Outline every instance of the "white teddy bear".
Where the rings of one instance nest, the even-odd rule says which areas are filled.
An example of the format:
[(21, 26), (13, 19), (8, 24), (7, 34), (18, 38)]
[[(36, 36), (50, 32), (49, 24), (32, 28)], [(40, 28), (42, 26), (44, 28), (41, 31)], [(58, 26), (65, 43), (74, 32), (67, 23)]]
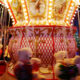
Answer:
[(76, 75), (77, 77), (80, 73), (80, 56), (76, 56), (73, 58), (68, 58), (67, 53), (67, 51), (60, 51), (56, 53), (55, 52), (54, 56), (56, 60), (56, 63), (54, 69), (55, 76), (60, 80), (76, 80)]
[[(28, 66), (23, 66), (26, 65), (28, 64), (32, 66), (32, 72), (34, 80), (36, 78), (39, 80), (45, 80), (45, 76), (42, 75), (38, 72), (39, 70), (40, 65), (39, 67), (40, 63), (41, 65), (41, 60), (38, 58), (32, 58), (33, 54), (32, 50), (29, 48), (23, 48), (19, 50), (17, 55), (17, 59), (16, 63), (14, 67), (14, 71), (15, 73), (16, 75), (16, 73), (19, 74), (19, 73), (15, 71), (16, 68), (17, 71), (17, 69), (19, 70), (18, 71), (23, 69), (23, 70)], [(20, 69), (17, 68), (20, 67), (22, 68)]]

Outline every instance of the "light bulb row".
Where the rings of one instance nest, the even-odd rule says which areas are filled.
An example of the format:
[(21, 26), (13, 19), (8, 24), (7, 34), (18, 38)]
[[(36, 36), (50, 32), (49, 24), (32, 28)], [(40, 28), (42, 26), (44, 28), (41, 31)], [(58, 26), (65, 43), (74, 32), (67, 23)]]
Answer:
[(25, 1), (23, 0), (21, 0), (22, 5), (23, 9), (23, 11), (25, 19), (25, 22), (27, 25), (29, 20), (28, 19), (28, 15), (27, 11), (28, 13), (27, 8), (25, 4)]
[[(28, 8), (26, 7), (26, 4), (27, 2), (25, 2), (25, 0), (21, 0), (22, 6), (23, 8), (24, 17), (25, 17), (25, 22), (27, 24), (29, 23), (31, 25), (31, 24), (40, 25), (40, 24), (43, 24), (46, 25), (47, 23), (49, 26), (50, 24), (55, 24), (55, 25), (62, 25), (63, 22), (63, 25), (65, 25), (65, 22), (66, 22), (67, 25), (70, 25), (70, 22), (73, 22), (73, 20), (75, 16), (75, 13), (77, 13), (77, 7), (75, 11), (75, 6), (74, 5), (75, 5), (75, 3), (74, 0), (70, 0), (71, 2), (67, 14), (65, 18), (66, 18), (66, 21), (63, 21), (61, 22), (61, 21), (57, 21), (55, 20), (53, 21), (53, 19), (52, 20), (53, 0), (48, 0), (48, 5), (47, 6), (48, 6), (48, 10), (47, 10), (48, 12), (47, 13), (49, 14), (47, 15), (48, 16), (47, 19), (45, 19), (45, 21), (42, 20), (42, 21), (40, 21), (38, 20), (38, 21), (34, 19), (33, 21), (30, 20), (30, 22), (29, 22), (29, 16), (30, 14), (28, 14)], [(10, 12), (10, 9), (9, 12)], [(10, 13), (11, 14), (11, 13)], [(55, 13), (56, 14), (56, 13)], [(12, 17), (13, 18), (13, 17)], [(14, 21), (14, 20), (13, 21)], [(72, 25), (72, 24), (71, 25)]]
[(49, 9), (48, 14), (49, 16), (48, 17), (49, 23), (53, 21), (51, 19), (52, 14), (52, 10), (53, 0), (49, 0), (49, 5), (48, 3), (49, 7), (48, 11)]
[(72, 0), (71, 0), (68, 12), (67, 11), (66, 22), (67, 24), (74, 25), (72, 24), (74, 19), (77, 8), (77, 5), (74, 4), (76, 3)]

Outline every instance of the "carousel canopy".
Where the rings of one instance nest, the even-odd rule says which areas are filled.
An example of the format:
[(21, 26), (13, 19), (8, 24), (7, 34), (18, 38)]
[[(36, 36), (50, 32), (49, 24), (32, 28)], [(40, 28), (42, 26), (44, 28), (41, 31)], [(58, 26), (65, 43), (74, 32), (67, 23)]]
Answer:
[(73, 24), (73, 20), (75, 16), (75, 13), (77, 13), (79, 2), (79, 0), (4, 0), (4, 2), (8, 8), (8, 10), (10, 14), (13, 19), (14, 23), (13, 22), (14, 26), (18, 26), (31, 25), (52, 25), (67, 26), (71, 26)]

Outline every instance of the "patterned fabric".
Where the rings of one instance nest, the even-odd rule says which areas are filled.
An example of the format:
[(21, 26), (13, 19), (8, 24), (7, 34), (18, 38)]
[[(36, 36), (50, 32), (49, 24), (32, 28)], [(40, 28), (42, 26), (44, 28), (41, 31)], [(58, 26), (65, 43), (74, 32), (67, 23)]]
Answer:
[(68, 57), (72, 58), (73, 57), (75, 56), (77, 45), (76, 47), (75, 37), (74, 39), (73, 35), (71, 28), (69, 32), (68, 30), (68, 33), (66, 28), (56, 28), (54, 34), (54, 47), (55, 51), (53, 52), (56, 52), (62, 50), (62, 51), (65, 50), (69, 52)]
[[(70, 30), (68, 32), (67, 28), (59, 27), (54, 27), (56, 28), (52, 27), (29, 27), (25, 28), (26, 32), (22, 31), (23, 32), (19, 34), (21, 35), (17, 34), (19, 35), (14, 38), (12, 37), (9, 43), (9, 50), (10, 54), (12, 52), (14, 53), (14, 57), (16, 57), (16, 56), (18, 49), (26, 47), (30, 47), (32, 49), (33, 53), (33, 57), (37, 57), (41, 59), (42, 63), (42, 64), (47, 65), (51, 65), (55, 63), (55, 60), (53, 56), (55, 52), (62, 50), (68, 50), (69, 52), (69, 57), (74, 57), (76, 51), (76, 47), (75, 40), (73, 36), (72, 30), (68, 29)], [(12, 39), (16, 40), (16, 43), (13, 43), (13, 45), (10, 44), (12, 44), (11, 41), (12, 40), (14, 40)], [(12, 50), (11, 48), (12, 47)]]
[(8, 51), (11, 57), (14, 57), (14, 59), (17, 59), (17, 55), (16, 55), (18, 51), (20, 48), (21, 37), (16, 36), (15, 38), (13, 37), (11, 38), (8, 46)]

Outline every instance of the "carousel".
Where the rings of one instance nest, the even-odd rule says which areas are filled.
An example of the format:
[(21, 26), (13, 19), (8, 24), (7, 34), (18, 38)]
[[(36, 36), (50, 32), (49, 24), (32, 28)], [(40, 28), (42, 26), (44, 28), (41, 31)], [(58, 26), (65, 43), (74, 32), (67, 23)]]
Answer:
[(13, 22), (13, 26), (5, 30), (7, 31), (13, 36), (11, 37), (8, 45), (8, 53), (6, 53), (5, 55), (10, 55), (8, 54), (9, 52), (13, 60), (9, 63), (8, 69), (8, 73), (13, 76), (14, 76), (13, 68), (15, 60), (17, 56), (16, 55), (19, 49), (28, 47), (29, 48), (31, 49), (33, 53), (33, 57), (39, 58), (41, 61), (41, 65), (39, 71), (40, 74), (45, 75), (46, 79), (56, 79), (54, 72), (54, 70), (55, 60), (53, 55), (58, 51), (67, 51), (70, 53), (68, 54), (69, 58), (70, 58), (74, 57), (77, 49), (76, 42), (74, 36), (75, 33), (77, 29), (74, 25), (73, 27), (73, 21), (76, 14), (78, 10), (78, 6), (79, 4), (78, 0), (3, 0), (5, 1), (0, 1), (0, 4), (4, 3), (4, 4), (8, 9), (8, 10)]

